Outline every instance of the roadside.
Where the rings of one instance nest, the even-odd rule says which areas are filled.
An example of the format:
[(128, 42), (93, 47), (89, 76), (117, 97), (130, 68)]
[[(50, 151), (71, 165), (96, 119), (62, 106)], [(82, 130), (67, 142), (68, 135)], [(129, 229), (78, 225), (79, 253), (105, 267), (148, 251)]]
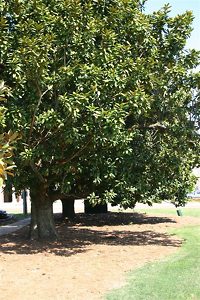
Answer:
[(29, 217), (27, 218), (26, 218), (22, 220), (20, 220), (16, 222), (1, 226), (0, 227), (0, 236), (6, 235), (14, 232), (22, 228), (30, 223), (30, 217)]

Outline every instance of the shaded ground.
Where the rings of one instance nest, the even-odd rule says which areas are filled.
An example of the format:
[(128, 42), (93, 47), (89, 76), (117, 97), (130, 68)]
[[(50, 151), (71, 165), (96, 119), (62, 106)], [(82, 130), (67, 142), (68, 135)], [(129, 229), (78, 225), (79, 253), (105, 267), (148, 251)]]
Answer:
[(147, 262), (159, 259), (174, 252), (181, 245), (181, 241), (175, 237), (166, 233), (167, 229), (191, 224), (193, 225), (200, 221), (196, 218), (186, 217), (178, 218), (154, 217), (136, 213), (109, 213), (104, 215), (94, 215), (86, 216), (83, 214), (78, 214), (76, 219), (73, 223), (69, 222), (60, 222), (57, 218), (57, 228), (60, 236), (60, 240), (54, 243), (45, 244), (37, 242), (30, 242), (26, 240), (28, 228), (24, 228), (15, 233), (5, 236), (0, 237), (0, 299), (6, 299), (11, 297), (16, 300), (53, 299), (69, 299), (71, 300), (100, 299), (104, 293), (110, 289), (120, 287), (124, 282), (124, 276), (125, 272), (142, 265)]

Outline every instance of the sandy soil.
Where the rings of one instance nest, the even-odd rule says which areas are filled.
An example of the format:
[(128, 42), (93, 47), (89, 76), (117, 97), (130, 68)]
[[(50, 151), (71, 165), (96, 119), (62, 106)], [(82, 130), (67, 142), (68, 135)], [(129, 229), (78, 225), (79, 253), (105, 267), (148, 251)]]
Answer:
[(185, 217), (154, 217), (143, 214), (131, 213), (109, 213), (102, 215), (90, 215), (86, 217), (84, 214), (78, 214), (76, 220), (73, 222), (66, 221), (62, 222), (57, 221), (57, 226), (60, 238), (57, 242), (45, 244), (40, 242), (30, 242), (26, 240), (28, 228), (24, 228), (15, 233), (5, 236), (0, 237), (0, 299), (29, 300), (44, 300), (48, 299), (59, 300), (89, 300), (102, 299), (103, 295), (111, 289), (121, 287), (125, 282), (126, 276), (126, 272), (130, 270), (141, 266), (148, 262), (163, 259), (177, 250), (181, 246), (182, 241), (176, 237), (167, 233), (167, 229), (188, 225), (200, 224), (200, 222), (197, 218)]

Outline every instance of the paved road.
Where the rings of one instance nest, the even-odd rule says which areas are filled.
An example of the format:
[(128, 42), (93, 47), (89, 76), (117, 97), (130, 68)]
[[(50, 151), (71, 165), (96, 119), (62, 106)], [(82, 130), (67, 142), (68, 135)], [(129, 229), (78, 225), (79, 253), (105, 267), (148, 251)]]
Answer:
[(21, 220), (14, 223), (13, 223), (6, 225), (0, 226), (0, 236), (12, 233), (22, 228), (30, 223), (30, 218), (26, 218), (26, 219)]

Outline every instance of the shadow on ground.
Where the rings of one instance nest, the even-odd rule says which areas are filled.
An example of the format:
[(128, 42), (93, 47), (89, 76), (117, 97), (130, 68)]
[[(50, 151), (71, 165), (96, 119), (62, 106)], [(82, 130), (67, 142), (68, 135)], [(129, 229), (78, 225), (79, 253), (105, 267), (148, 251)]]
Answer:
[[(81, 214), (76, 214), (76, 217), (73, 222), (74, 223), (78, 225), (85, 226), (114, 226), (129, 225), (138, 224), (136, 225), (150, 224), (171, 223), (176, 223), (176, 221), (171, 218), (167, 217), (158, 217), (146, 215), (145, 213), (115, 212), (107, 212), (109, 213), (101, 214), (85, 214), (79, 213)], [(58, 221), (59, 219), (59, 214), (57, 217)]]
[[(35, 241), (28, 241), (26, 238), (28, 231), (28, 227), (22, 229), (12, 234), (0, 237), (0, 253), (9, 254), (31, 254), (42, 253), (44, 252), (61, 256), (69, 256), (84, 252), (89, 251), (91, 245), (130, 246), (144, 246), (148, 245), (169, 246), (178, 247), (181, 245), (181, 241), (165, 233), (157, 232), (152, 229), (148, 230), (146, 225), (150, 224), (175, 223), (173, 219), (162, 217), (152, 217), (144, 214), (132, 213), (107, 213), (109, 214), (91, 215), (78, 214), (76, 218), (73, 222), (61, 222), (57, 217), (57, 228), (59, 235), (59, 240), (55, 242), (50, 242), (46, 243)], [(122, 226), (123, 225), (130, 225), (123, 230), (122, 227), (118, 230), (117, 226)], [(138, 228), (138, 225), (144, 225), (142, 226)], [(145, 226), (145, 230), (141, 227)]]

